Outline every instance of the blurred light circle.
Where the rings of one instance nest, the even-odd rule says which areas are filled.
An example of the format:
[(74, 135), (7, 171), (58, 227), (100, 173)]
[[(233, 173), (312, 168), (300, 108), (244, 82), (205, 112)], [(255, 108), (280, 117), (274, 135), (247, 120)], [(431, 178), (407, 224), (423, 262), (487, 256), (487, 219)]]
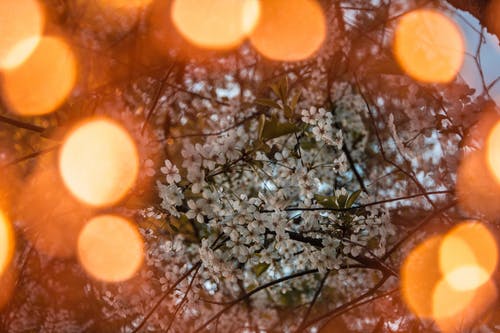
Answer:
[(479, 266), (475, 265), (463, 265), (455, 269), (448, 273), (444, 277), (450, 286), (459, 291), (473, 290), (479, 287), (489, 280), (490, 277), (488, 273)]
[(140, 267), (142, 263), (144, 254), (143, 241), (135, 226), (127, 220), (121, 217), (113, 215), (102, 215), (92, 219), (85, 225), (80, 234), (78, 241), (78, 254), (79, 260), (82, 266), (88, 274), (97, 279), (107, 282), (119, 282), (124, 281), (132, 277)]
[(496, 241), (494, 237), (488, 229), (482, 224), (475, 221), (469, 221), (460, 224), (450, 230), (444, 238), (440, 247), (440, 267), (442, 272), (452, 287), (458, 290), (463, 290), (474, 289), (488, 281), (496, 269), (498, 261), (498, 249)]
[(265, 0), (261, 2), (261, 13), (259, 21), (252, 33), (250, 37), (251, 42), (257, 51), (265, 57), (272, 60), (285, 61), (295, 61), (304, 60), (312, 56), (321, 46), (325, 40), (326, 32), (326, 20), (322, 9), (316, 0)]
[[(33, 0), (0, 0), (0, 69), (12, 69), (20, 65), (29, 57), (36, 47), (40, 39), (44, 26), (45, 21), (43, 12), (37, 1)], [(21, 42), (22, 47), (18, 47)]]
[(397, 60), (404, 71), (411, 77), (416, 80), (427, 83), (446, 83), (452, 81), (460, 70), (464, 60), (464, 55), (465, 49), (463, 37), (461, 32), (457, 25), (448, 17), (436, 11), (427, 9), (419, 9), (405, 14), (399, 21), (396, 28), (394, 43), (394, 53)]
[[(18, 114), (28, 116), (42, 115), (52, 112), (63, 103), (74, 87), (77, 75), (77, 68), (75, 56), (69, 46), (62, 39), (55, 37), (43, 37), (29, 57), (20, 65), (3, 73), (2, 88), (3, 97), (11, 109)], [(29, 49), (36, 42), (28, 38), (15, 47), (13, 51)]]
[(412, 312), (416, 315), (423, 318), (432, 318), (433, 310), (432, 298), (434, 289), (441, 279), (441, 274), (439, 268), (439, 249), (442, 238), (441, 236), (435, 236), (426, 240), (411, 251), (404, 261), (401, 271), (401, 288), (403, 299)]
[(433, 319), (440, 320), (456, 316), (468, 308), (469, 305), (472, 301), (475, 295), (475, 290), (458, 290), (449, 283), (447, 279), (442, 279), (436, 286), (433, 293), (432, 299)]
[(13, 256), (14, 248), (14, 244), (15, 240), (13, 231), (9, 221), (3, 212), (0, 211), (0, 276), (5, 273), (8, 269)]
[(260, 10), (260, 2), (256, 0), (174, 0), (171, 9), (171, 17), (174, 24), (183, 37), (192, 43), (200, 47), (215, 49), (229, 49), (237, 46), (244, 40), (255, 25), (258, 19)]
[(497, 121), (493, 128), (491, 130), (488, 136), (486, 145), (487, 153), (486, 152), (488, 166), (495, 179), (497, 183), (500, 183), (500, 121)]
[(467, 332), (479, 322), (483, 318), (488, 317), (487, 312), (494, 307), (496, 301), (498, 296), (498, 292), (495, 283), (491, 280), (489, 280), (478, 288), (473, 290), (460, 291), (453, 288), (443, 279), (436, 288), (433, 297), (434, 321), (442, 332)]
[(67, 136), (60, 151), (59, 166), (62, 178), (66, 186), (75, 197), (87, 204), (93, 206), (107, 206), (118, 202), (134, 184), (137, 177), (139, 165), (138, 152), (134, 141), (125, 129), (111, 120), (103, 118), (98, 118), (86, 122), (77, 127)]

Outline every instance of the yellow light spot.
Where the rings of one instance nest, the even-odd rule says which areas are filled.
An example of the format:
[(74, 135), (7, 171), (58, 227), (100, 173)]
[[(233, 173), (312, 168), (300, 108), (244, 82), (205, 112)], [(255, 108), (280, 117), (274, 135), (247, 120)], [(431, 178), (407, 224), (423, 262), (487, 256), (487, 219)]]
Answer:
[(432, 297), (433, 313), (433, 318), (438, 320), (455, 316), (465, 310), (475, 296), (475, 290), (458, 290), (448, 283), (448, 279), (442, 279), (436, 286)]
[(121, 217), (113, 215), (103, 215), (92, 219), (85, 226), (81, 232), (78, 242), (78, 254), (79, 260), (84, 269), (92, 276), (97, 279), (107, 282), (117, 282), (124, 281), (132, 277), (141, 266), (143, 259), (143, 242), (141, 237), (134, 225), (125, 219)]
[(174, 0), (171, 9), (171, 15), (173, 23), (178, 30), (187, 40), (196, 45), (205, 48), (222, 49), (226, 49), (238, 46), (252, 29), (255, 25), (259, 16), (259, 0), (253, 0)]
[(489, 280), (496, 268), (498, 260), (498, 249), (495, 239), (486, 227), (480, 223), (471, 221), (462, 223), (452, 229), (443, 239), (440, 249), (440, 269), (450, 285), (458, 290), (464, 290), (475, 289)]
[(485, 317), (486, 312), (491, 309), (497, 299), (498, 292), (495, 284), (490, 280), (475, 290), (459, 291), (450, 286), (444, 279), (437, 287), (433, 296), (434, 316), (435, 321), (442, 333), (452, 333), (468, 331), (472, 326), (476, 325), (478, 321)]
[[(20, 65), (27, 59), (36, 47), (41, 36), (44, 25), (44, 15), (37, 1), (33, 0), (0, 0), (0, 69), (12, 69)], [(18, 47), (20, 42), (23, 47)], [(22, 42), (26, 40), (30, 42)]]
[(261, 2), (261, 16), (259, 21), (250, 38), (253, 45), (259, 53), (268, 58), (273, 60), (288, 61), (297, 61), (306, 59), (313, 55), (321, 46), (324, 41), (326, 34), (326, 21), (321, 6), (314, 0), (266, 0)]
[[(2, 86), (2, 91), (7, 104), (11, 107), (13, 111), (22, 115), (29, 116), (46, 114), (53, 111), (62, 104), (73, 88), (76, 81), (77, 71), (75, 58), (70, 48), (62, 39), (54, 37), (43, 37), (37, 45), (33, 52), (22, 64), (15, 68), (4, 72)], [(25, 40), (14, 48), (14, 53), (17, 50), (26, 50), (36, 43), (32, 40)]]
[(412, 251), (404, 261), (401, 271), (401, 288), (404, 301), (415, 315), (425, 318), (431, 318), (433, 313), (432, 295), (435, 287), (441, 279), (438, 262), (439, 248), (442, 237), (438, 236), (434, 236), (426, 240), (414, 249)]
[(450, 285), (458, 290), (466, 290), (473, 289), (485, 282), (488, 278), (481, 282), (477, 280), (480, 276), (476, 276), (474, 268), (481, 269), (477, 267), (476, 257), (465, 241), (457, 237), (449, 235), (444, 238), (441, 244), (440, 251), (440, 269)]
[(134, 142), (126, 130), (111, 120), (98, 118), (86, 122), (76, 128), (65, 140), (60, 153), (59, 166), (63, 181), (69, 190), (81, 201), (91, 206), (104, 206), (111, 205), (119, 201), (134, 184), (137, 176), (139, 165), (138, 151)]
[(0, 276), (8, 270), (12, 257), (14, 250), (14, 237), (12, 228), (6, 216), (0, 211)]
[(430, 83), (446, 83), (453, 80), (463, 64), (465, 47), (462, 34), (457, 25), (450, 19), (437, 11), (425, 9), (419, 9), (411, 12), (403, 16), (399, 21), (395, 32), (394, 49), (394, 53), (397, 60), (404, 71), (411, 77), (418, 81)]
[(473, 290), (480, 286), (489, 280), (489, 276), (480, 266), (474, 265), (463, 265), (453, 270), (445, 275), (445, 278), (448, 284), (455, 289), (460, 291)]

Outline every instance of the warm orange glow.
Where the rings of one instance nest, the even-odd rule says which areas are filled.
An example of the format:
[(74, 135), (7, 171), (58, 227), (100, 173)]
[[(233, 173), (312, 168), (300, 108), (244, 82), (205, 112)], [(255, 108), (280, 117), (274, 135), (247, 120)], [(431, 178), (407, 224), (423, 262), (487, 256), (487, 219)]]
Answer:
[(423, 82), (436, 83), (446, 83), (452, 81), (459, 71), (463, 63), (465, 46), (462, 34), (459, 28), (451, 19), (436, 11), (425, 9), (413, 11), (403, 16), (399, 21), (395, 32), (394, 49), (394, 53), (397, 60), (402, 68), (408, 75), (416, 80)]
[(498, 249), (495, 239), (485, 226), (476, 222), (467, 222), (459, 225), (452, 229), (444, 238), (440, 248), (440, 267), (447, 280), (450, 285), (458, 290), (464, 290), (475, 289), (489, 280), (496, 268), (498, 260)]
[(38, 2), (34, 0), (0, 0), (0, 69), (12, 69), (23, 63), (30, 55), (38, 44), (44, 25), (44, 16)]
[(450, 333), (463, 332), (477, 323), (494, 304), (497, 299), (497, 289), (494, 283), (490, 280), (475, 290), (459, 291), (453, 288), (444, 280), (437, 285), (433, 297), (433, 302), (434, 320), (443, 333)]
[(472, 214), (480, 214), (489, 219), (494, 219), (498, 217), (500, 213), (500, 205), (498, 205), (500, 198), (500, 183), (496, 182), (494, 177), (487, 166), (486, 152), (477, 150), (467, 153), (462, 159), (457, 174), (457, 195), (461, 209)]
[(483, 268), (477, 265), (463, 265), (455, 269), (445, 275), (445, 278), (448, 284), (455, 289), (461, 291), (473, 290), (477, 288), (489, 280), (489, 276)]
[(253, 28), (258, 20), (260, 7), (260, 2), (257, 0), (174, 0), (171, 9), (171, 15), (174, 25), (185, 38), (195, 45), (206, 48), (221, 49), (231, 48), (239, 45)]
[(85, 222), (92, 216), (93, 212), (76, 200), (66, 189), (61, 179), (57, 165), (57, 152), (53, 151), (39, 156), (31, 173), (24, 180), (21, 193), (17, 196), (17, 200), (14, 204), (14, 216), (19, 222), (25, 238), (35, 247), (38, 252), (50, 257), (65, 258), (73, 257), (76, 253), (76, 247), (78, 236)]
[(437, 320), (452, 317), (464, 311), (469, 305), (475, 295), (475, 290), (458, 290), (448, 283), (448, 279), (442, 279), (436, 286), (432, 297), (433, 311), (433, 318)]
[(487, 152), (487, 164), (497, 183), (500, 183), (500, 120), (495, 125), (491, 130), (487, 140), (486, 146)]
[(404, 261), (401, 272), (401, 288), (403, 297), (406, 303), (414, 314), (423, 318), (431, 318), (433, 314), (433, 290), (441, 278), (438, 261), (439, 253), (439, 249), (442, 237), (435, 236), (428, 239), (415, 248)]
[(113, 215), (103, 215), (92, 219), (84, 227), (79, 237), (78, 244), (78, 256), (81, 264), (86, 271), (96, 279), (108, 282), (118, 282), (126, 280), (132, 277), (137, 271), (141, 265), (143, 258), (143, 242), (141, 237), (134, 225), (125, 219), (121, 217)]
[(14, 241), (15, 241), (12, 228), (6, 216), (0, 211), (0, 276), (7, 270), (11, 261), (14, 249)]
[[(75, 58), (70, 48), (62, 39), (54, 37), (43, 37), (37, 45), (32, 54), (19, 66), (11, 70), (6, 70), (3, 75), (2, 90), (5, 99), (9, 106), (13, 111), (22, 115), (30, 116), (46, 114), (51, 112), (61, 105), (72, 90), (76, 81), (77, 71)], [(34, 42), (28, 40), (16, 47), (15, 50), (22, 50), (23, 52), (31, 46)]]
[(151, 0), (98, 0), (101, 5), (102, 6), (111, 7), (111, 8), (127, 10), (128, 9), (133, 9), (147, 6), (149, 4), (153, 1)]
[(497, 244), (494, 237), (484, 225), (476, 221), (466, 221), (455, 226), (444, 236), (435, 236), (426, 240), (414, 249), (404, 261), (401, 272), (401, 288), (403, 299), (413, 313), (422, 318), (433, 319), (443, 332), (456, 332), (458, 327), (465, 328), (476, 322), (491, 306), (497, 300), (497, 291), (491, 275), (496, 271), (498, 256)]
[(306, 59), (313, 55), (321, 46), (325, 39), (326, 33), (326, 21), (321, 6), (314, 0), (266, 0), (261, 2), (261, 17), (255, 29), (251, 35), (251, 42), (258, 52), (270, 59), (284, 61), (297, 61)]
[(457, 237), (451, 235), (447, 235), (442, 242), (440, 249), (440, 268), (448, 283), (454, 288), (458, 290), (468, 290), (473, 289), (485, 282), (488, 278), (486, 273), (486, 279), (482, 281), (480, 280), (485, 275), (479, 276), (478, 274), (481, 269), (477, 264), (476, 257), (465, 241)]
[(84, 203), (94, 206), (104, 206), (111, 205), (119, 201), (134, 184), (137, 176), (139, 165), (138, 153), (135, 143), (126, 130), (111, 120), (98, 118), (86, 122), (76, 128), (65, 140), (60, 153), (59, 166), (63, 181), (72, 194)]
[(16, 271), (14, 265), (13, 265), (0, 275), (0, 311), (8, 304), (12, 297), (14, 293), (18, 276), (17, 269)]

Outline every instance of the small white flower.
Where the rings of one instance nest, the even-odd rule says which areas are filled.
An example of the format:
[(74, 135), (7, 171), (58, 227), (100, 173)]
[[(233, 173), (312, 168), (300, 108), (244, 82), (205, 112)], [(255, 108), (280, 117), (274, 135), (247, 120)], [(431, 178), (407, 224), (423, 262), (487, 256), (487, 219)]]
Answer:
[(162, 173), (166, 175), (166, 180), (168, 184), (172, 184), (177, 183), (181, 181), (181, 179), (178, 168), (167, 159), (164, 163), (165, 163), (165, 166), (161, 167), (160, 170)]

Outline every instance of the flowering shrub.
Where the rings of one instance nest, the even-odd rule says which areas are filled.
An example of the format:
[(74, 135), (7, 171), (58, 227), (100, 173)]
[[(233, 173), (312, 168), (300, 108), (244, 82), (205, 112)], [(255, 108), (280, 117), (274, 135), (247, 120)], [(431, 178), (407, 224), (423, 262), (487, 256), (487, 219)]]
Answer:
[[(75, 45), (80, 45), (81, 81), (67, 101), (52, 115), (29, 118), (0, 116), (0, 142), (4, 143), (0, 156), (6, 176), (1, 179), (0, 205), (12, 201), (12, 216), (19, 234), (13, 270), (0, 278), (0, 284), (14, 288), (0, 288), (0, 331), (89, 332), (429, 332), (437, 330), (434, 323), (414, 317), (400, 297), (400, 266), (411, 249), (429, 235), (440, 233), (465, 217), (488, 220), (493, 227), (498, 220), (497, 207), (485, 214), (480, 204), (456, 206), (463, 190), (456, 189), (461, 156), (481, 152), (485, 139), (474, 134), (485, 125), (480, 121), (487, 110), (497, 112), (490, 93), (497, 80), (485, 82), (479, 47), (474, 62), (482, 76), (483, 91), (477, 91), (460, 75), (448, 84), (423, 84), (407, 76), (394, 60), (390, 36), (398, 18), (416, 7), (412, 2), (321, 1), (327, 32), (321, 48), (305, 60), (286, 63), (265, 59), (247, 41), (234, 50), (215, 52), (193, 48), (174, 33), (164, 15), (169, 1), (156, 1), (144, 12), (99, 11), (99, 3), (64, 2), (45, 0), (50, 16), (72, 33)], [(63, 136), (77, 121), (98, 116), (109, 118), (124, 127), (136, 143), (140, 171), (135, 185), (119, 203), (104, 207), (83, 207), (74, 199), (62, 200), (66, 194), (53, 164)], [(88, 277), (75, 258), (75, 236), (67, 237), (66, 231), (79, 228), (76, 219), (102, 213), (126, 216), (139, 231), (145, 246), (143, 267), (129, 280), (111, 284)], [(449, 14), (461, 14), (441, 0), (428, 6)], [(487, 330), (495, 324), (478, 322), (473, 328)], [(471, 202), (482, 202), (491, 194), (480, 193)], [(47, 225), (56, 227), (46, 236)], [(64, 255), (58, 256), (53, 252), (64, 249)], [(40, 242), (52, 251), (43, 251)]]

